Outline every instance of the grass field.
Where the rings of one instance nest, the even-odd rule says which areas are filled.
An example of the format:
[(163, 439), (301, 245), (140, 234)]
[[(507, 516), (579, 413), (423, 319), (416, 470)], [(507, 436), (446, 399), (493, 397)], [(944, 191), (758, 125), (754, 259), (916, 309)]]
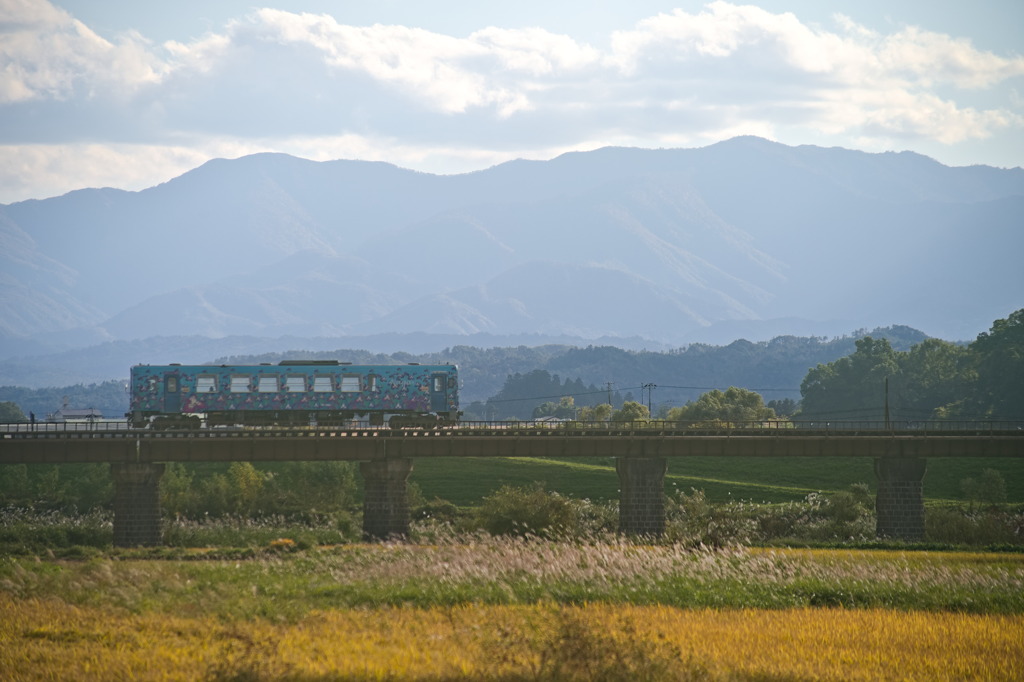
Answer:
[(189, 560), (154, 560), (143, 553), (73, 562), (33, 558), (0, 558), (0, 669), (7, 680), (77, 679), (246, 680), (822, 680), (1018, 680), (1024, 675), (1024, 556), (998, 554), (814, 550), (696, 550), (615, 542), (567, 543), (481, 538), (432, 545), (366, 545), (290, 553), (282, 543), (251, 560), (216, 560), (201, 552)]
[[(848, 489), (852, 484), (865, 483), (874, 491), (876, 483), (872, 458), (718, 458), (670, 458), (666, 485), (688, 491), (692, 488), (703, 489), (710, 501), (742, 500), (775, 502), (796, 501), (813, 492), (834, 492)], [(542, 481), (550, 489), (575, 497), (602, 500), (618, 500), (618, 479), (611, 461), (598, 459), (572, 460), (441, 458), (416, 460), (410, 480), (418, 485), (426, 498), (440, 497), (461, 506), (472, 506), (502, 485), (527, 485)], [(961, 481), (969, 477), (977, 478), (987, 468), (999, 471), (1006, 482), (1007, 502), (1024, 503), (1024, 459), (935, 459), (928, 460), (924, 484), (926, 501), (964, 500)]]
[[(340, 523), (350, 515), (326, 516), (317, 527), (243, 519), (168, 523), (174, 547), (145, 550), (110, 549), (109, 516), (99, 512), (79, 519), (8, 509), (9, 554), (0, 553), (0, 680), (212, 680), (217, 681), (444, 680), (653, 680), (769, 681), (816, 680), (1024, 680), (1024, 554), (845, 549), (708, 548), (691, 542), (638, 545), (609, 534), (554, 541), (453, 532), (430, 521), (414, 534), (422, 543), (321, 545), (345, 541)], [(777, 510), (769, 520), (808, 516), (814, 502), (797, 503), (813, 492), (838, 493), (859, 482), (875, 487), (871, 460), (750, 459), (670, 459), (667, 486), (681, 491), (704, 490), (711, 501), (795, 502), (769, 505), (719, 505)], [(565, 495), (598, 501), (618, 499), (618, 479), (609, 460), (417, 459), (412, 478), (423, 498), (441, 497), (464, 507), (475, 506), (504, 485), (528, 487), (538, 481)], [(961, 481), (991, 467), (1003, 474), (1009, 503), (1024, 502), (1024, 466), (1016, 460), (930, 460), (924, 486), (932, 517), (945, 501), (962, 499)], [(700, 520), (703, 496), (692, 495), (684, 512)], [(702, 520), (710, 527), (732, 520), (734, 511)], [(966, 526), (956, 537), (976, 536), (979, 526)]]
[(0, 668), (11, 682), (46, 680), (289, 680), (305, 682), (336, 680), (517, 680), (631, 681), (638, 680), (854, 680), (1017, 681), (1024, 675), (1021, 617), (887, 611), (788, 610), (784, 611), (688, 611), (665, 607), (549, 606), (514, 607), (470, 605), (455, 608), (352, 610), (313, 613), (288, 626), (263, 620), (226, 623), (218, 619), (114, 612), (101, 607), (74, 608), (52, 601), (11, 603), (0, 596)]

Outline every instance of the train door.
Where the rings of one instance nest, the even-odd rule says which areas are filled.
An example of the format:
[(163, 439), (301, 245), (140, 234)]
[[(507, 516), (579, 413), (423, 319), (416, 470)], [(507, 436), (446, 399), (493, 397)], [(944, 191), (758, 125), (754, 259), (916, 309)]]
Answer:
[(171, 413), (176, 413), (180, 412), (181, 405), (179, 376), (177, 372), (168, 372), (164, 374), (163, 384), (164, 404), (164, 412)]
[(432, 412), (439, 413), (448, 411), (448, 382), (447, 375), (442, 373), (432, 374), (431, 380), (430, 403)]

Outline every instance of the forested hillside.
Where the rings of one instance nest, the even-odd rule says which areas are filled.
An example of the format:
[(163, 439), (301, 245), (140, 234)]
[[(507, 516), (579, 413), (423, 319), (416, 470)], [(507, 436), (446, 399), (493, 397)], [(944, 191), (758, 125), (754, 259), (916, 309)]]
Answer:
[(37, 419), (43, 420), (66, 404), (72, 408), (96, 408), (106, 417), (115, 418), (123, 417), (128, 405), (127, 383), (123, 381), (108, 381), (99, 384), (77, 385), (39, 389), (7, 386), (0, 387), (0, 403), (13, 402), (19, 406), (24, 415), (35, 414)]
[[(640, 400), (642, 384), (655, 383), (652, 399), (656, 409), (681, 405), (710, 389), (737, 386), (761, 392), (766, 400), (799, 399), (801, 383), (811, 368), (854, 353), (856, 340), (867, 333), (833, 339), (786, 336), (756, 343), (740, 340), (726, 346), (695, 344), (667, 352), (629, 351), (609, 346), (576, 347), (555, 345), (487, 349), (457, 345), (435, 353), (412, 354), (406, 353), (379, 354), (360, 350), (276, 353), (212, 358), (210, 364), (241, 364), (276, 363), (285, 359), (336, 359), (357, 364), (392, 364), (412, 362), (427, 364), (456, 363), (460, 369), (463, 408), (478, 418), (531, 418), (534, 408), (554, 398), (572, 394), (580, 406), (607, 401), (609, 383), (616, 406), (624, 400)], [(66, 395), (71, 407), (95, 407), (109, 417), (121, 417), (128, 408), (123, 382), (110, 381), (97, 384), (40, 389), (0, 386), (0, 402), (13, 401), (27, 414), (47, 415), (60, 407)], [(925, 334), (902, 325), (870, 331), (871, 337), (888, 339), (895, 350), (906, 350), (925, 339)], [(503, 393), (508, 377), (546, 371), (548, 378), (535, 385), (521, 384)], [(490, 413), (472, 404), (490, 400), (498, 407)]]
[(803, 418), (881, 421), (910, 425), (919, 420), (973, 421), (977, 420), (1017, 422), (1024, 420), (1024, 308), (1003, 319), (996, 320), (989, 331), (979, 335), (975, 341), (965, 346), (930, 338), (906, 351), (895, 350), (887, 339), (866, 337), (856, 341), (856, 352), (836, 361), (817, 366), (808, 373), (801, 386)]

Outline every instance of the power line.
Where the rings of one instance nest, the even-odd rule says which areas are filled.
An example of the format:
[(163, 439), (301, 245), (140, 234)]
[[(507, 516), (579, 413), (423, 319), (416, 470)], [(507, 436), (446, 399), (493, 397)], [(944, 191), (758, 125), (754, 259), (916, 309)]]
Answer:
[[(606, 389), (581, 392), (564, 392), (556, 395), (536, 396), (517, 398), (506, 398), (502, 399), (490, 398), (482, 402), (489, 403), (502, 403), (524, 401), (549, 400), (555, 400), (565, 397), (576, 397), (603, 394), (610, 394), (612, 390), (612, 383), (608, 382)], [(660, 388), (707, 391), (714, 390), (724, 390), (719, 387), (701, 386), (678, 386), (652, 383), (651, 385)], [(790, 392), (799, 392), (800, 388), (753, 388), (751, 389), (743, 389), (758, 392), (767, 391)], [(616, 393), (629, 392), (636, 390), (642, 392), (647, 390), (648, 383), (642, 385), (623, 387), (615, 390)]]
[[(668, 388), (684, 390), (701, 390), (705, 391), (716, 390), (724, 390), (717, 386), (676, 386), (672, 385), (658, 384), (658, 388)], [(755, 388), (735, 387), (756, 392), (769, 392), (773, 391), (780, 392), (799, 392), (801, 388)]]
[(574, 393), (570, 392), (562, 393), (557, 395), (525, 397), (521, 398), (514, 398), (498, 399), (490, 398), (485, 401), (487, 403), (502, 403), (520, 401), (550, 400), (559, 399), (563, 397), (572, 397), (592, 395), (605, 394), (606, 390), (594, 390), (596, 391), (578, 392)]

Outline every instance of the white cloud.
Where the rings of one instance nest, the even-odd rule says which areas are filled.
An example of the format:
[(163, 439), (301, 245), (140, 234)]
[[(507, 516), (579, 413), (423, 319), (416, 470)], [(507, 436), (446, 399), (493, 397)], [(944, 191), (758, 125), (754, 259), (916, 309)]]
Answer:
[[(989, 136), (996, 130), (1012, 126), (1024, 127), (1024, 117), (1009, 112), (997, 111), (981, 111), (971, 108), (957, 107), (954, 103), (929, 94), (916, 94), (898, 91), (885, 93), (870, 91), (856, 93), (848, 91), (844, 95), (847, 101), (837, 104), (839, 109), (850, 110), (858, 117), (843, 129), (856, 128), (883, 138), (909, 138), (922, 136), (922, 131), (927, 131), (929, 137), (945, 144), (952, 144), (972, 139), (983, 139)], [(859, 107), (849, 107), (849, 100), (858, 101)]]
[[(214, 158), (234, 158), (262, 152), (280, 152), (311, 160), (353, 159), (394, 163), (402, 167), (437, 173), (460, 173), (492, 166), (515, 157), (546, 158), (582, 147), (575, 145), (518, 150), (515, 154), (487, 149), (448, 147), (442, 145), (406, 144), (399, 140), (348, 135), (321, 137), (296, 137), (265, 139), (191, 139), (188, 145), (132, 144), (37, 144), (0, 146), (0, 203), (8, 203), (25, 199), (58, 196), (83, 187), (112, 187), (133, 191), (140, 190), (165, 182)], [(581, 148), (598, 148), (602, 143), (595, 142)]]
[(341, 156), (384, 159), (428, 170), (465, 170), (465, 164), (608, 145), (667, 146), (709, 141), (734, 132), (774, 137), (802, 130), (837, 144), (885, 145), (902, 139), (953, 146), (1024, 129), (1017, 84), (1024, 75), (1024, 58), (977, 50), (970, 41), (909, 26), (885, 35), (837, 14), (831, 29), (805, 23), (794, 15), (716, 0), (697, 12), (675, 11), (654, 15), (613, 34), (605, 50), (541, 28), (484, 27), (460, 37), (401, 25), (348, 26), (332, 16), (261, 9), (194, 40), (152, 44), (136, 33), (103, 38), (67, 13), (44, 2), (9, 0), (0, 6), (0, 145), (0, 161), (9, 169), (1, 202), (19, 196), (12, 188), (53, 187), (58, 177), (88, 185), (139, 186), (133, 178), (151, 178), (156, 168), (178, 171), (182, 165), (236, 150), (278, 150), (322, 159), (326, 149)]
[(2, 29), (0, 44), (0, 105), (16, 102), (41, 99), (64, 100), (76, 97), (118, 96), (141, 85), (158, 81), (165, 66), (150, 54), (144, 40), (136, 34), (123, 35), (116, 44), (107, 41), (65, 12), (48, 4), (22, 1), (9, 4), (0, 9), (0, 25)]
[(600, 52), (590, 46), (578, 43), (568, 36), (554, 34), (538, 28), (512, 30), (489, 27), (472, 33), (469, 40), (493, 55), (509, 72), (522, 72), (532, 76), (556, 75), (588, 68), (600, 60)]
[(639, 70), (644, 63), (666, 61), (685, 62), (704, 57), (724, 59), (733, 56), (739, 51), (751, 49), (771, 51), (775, 45), (798, 45), (808, 32), (792, 14), (774, 15), (754, 6), (736, 6), (722, 2), (713, 2), (708, 6), (709, 10), (698, 14), (690, 14), (678, 9), (669, 14), (660, 14), (640, 22), (631, 30), (615, 32), (612, 37), (612, 62), (627, 74)]
[(879, 60), (885, 73), (896, 74), (906, 73), (924, 87), (930, 87), (939, 83), (950, 83), (959, 88), (972, 89), (989, 87), (1006, 79), (1024, 75), (1024, 56), (1009, 59), (975, 49), (968, 40), (955, 38), (910, 27), (892, 36), (887, 37), (881, 42)]
[(937, 86), (949, 85), (963, 89), (985, 88), (1024, 74), (1024, 57), (1005, 58), (973, 48), (971, 42), (910, 27), (885, 37), (838, 15), (839, 33), (805, 26), (792, 14), (773, 14), (754, 6), (738, 6), (718, 1), (696, 15), (677, 10), (641, 21), (633, 30), (615, 33), (608, 62), (641, 87), (659, 80), (688, 89), (689, 98), (648, 102), (650, 106), (710, 108), (741, 118), (752, 126), (801, 124), (831, 134), (874, 134), (929, 138), (949, 143), (988, 136), (1001, 129), (1021, 125), (1021, 117), (1006, 109), (980, 110), (939, 94)]
[(33, 144), (0, 146), (0, 192), (0, 202), (6, 203), (27, 198), (43, 198), (60, 195), (82, 187), (114, 187), (121, 189), (135, 190), (160, 183), (199, 165), (211, 158), (207, 150), (188, 147), (141, 146), (116, 144), (83, 144)]
[(344, 26), (329, 16), (305, 14), (298, 15), (277, 10), (263, 9), (256, 14), (251, 24), (235, 23), (231, 30), (237, 37), (248, 33), (261, 39), (299, 47), (307, 46), (319, 51), (325, 63), (332, 67), (361, 74), (382, 85), (396, 88), (407, 96), (443, 113), (460, 113), (472, 107), (496, 105), (507, 114), (522, 106), (524, 98), (488, 78), (488, 74), (472, 68), (472, 62), (489, 56), (487, 49), (476, 41), (455, 38), (415, 28), (376, 25), (368, 27)]

